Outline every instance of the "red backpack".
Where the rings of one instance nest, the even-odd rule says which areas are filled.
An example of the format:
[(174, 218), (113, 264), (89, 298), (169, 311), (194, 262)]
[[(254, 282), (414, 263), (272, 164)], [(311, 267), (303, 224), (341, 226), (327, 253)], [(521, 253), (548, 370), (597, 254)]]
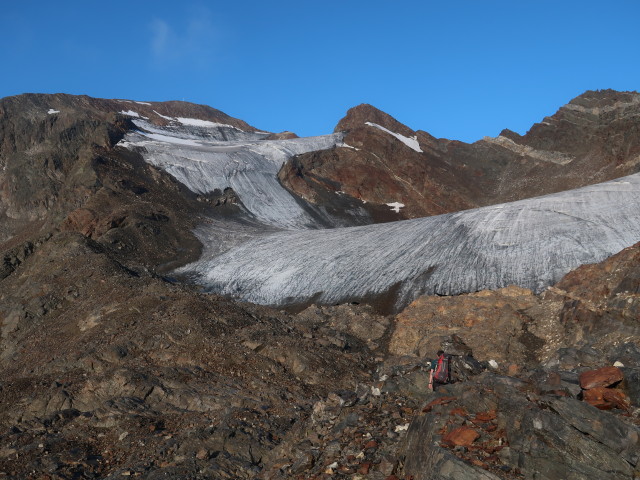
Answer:
[(447, 383), (449, 380), (449, 356), (444, 354), (439, 356), (437, 366), (435, 370), (433, 375), (433, 379), (441, 383)]

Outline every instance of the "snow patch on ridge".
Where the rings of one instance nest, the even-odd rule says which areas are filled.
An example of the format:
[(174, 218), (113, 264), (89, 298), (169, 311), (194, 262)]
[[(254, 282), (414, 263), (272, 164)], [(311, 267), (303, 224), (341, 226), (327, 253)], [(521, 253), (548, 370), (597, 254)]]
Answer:
[(361, 149), (354, 147), (343, 142), (336, 144), (337, 147), (353, 149), (353, 150), (360, 151)]
[(392, 203), (387, 203), (386, 205), (390, 207), (396, 213), (400, 213), (400, 209), (405, 207), (405, 205), (399, 202), (396, 202)]
[(223, 124), (209, 121), (205, 120), (190, 118), (178, 117), (174, 119), (184, 125), (189, 126), (203, 127), (214, 128), (222, 127), (227, 128), (232, 128), (237, 130), (242, 131), (242, 130), (234, 126), (227, 124)]
[(424, 153), (421, 149), (417, 140), (417, 136), (415, 136), (410, 138), (405, 136), (398, 133), (393, 132), (380, 125), (370, 122), (364, 122), (368, 125), (379, 129), (395, 137), (410, 148), (419, 153)]
[[(241, 129), (232, 125), (228, 124), (219, 123), (206, 120), (192, 118), (180, 117), (171, 117), (163, 115), (153, 109), (154, 113), (160, 117), (171, 122), (176, 122), (181, 124), (185, 126), (190, 126), (204, 128), (228, 128), (243, 132)], [(266, 135), (269, 133), (263, 132), (257, 132), (260, 133), (265, 133)], [(138, 103), (144, 103), (142, 102), (135, 102)]]
[(171, 117), (165, 116), (154, 110), (153, 111), (154, 113), (160, 117), (166, 120), (171, 121), (175, 121), (175, 118)]
[(140, 114), (136, 112), (131, 110), (125, 111), (124, 110), (120, 112), (120, 114), (129, 116), (137, 118), (147, 119), (147, 117), (144, 117), (140, 115)]

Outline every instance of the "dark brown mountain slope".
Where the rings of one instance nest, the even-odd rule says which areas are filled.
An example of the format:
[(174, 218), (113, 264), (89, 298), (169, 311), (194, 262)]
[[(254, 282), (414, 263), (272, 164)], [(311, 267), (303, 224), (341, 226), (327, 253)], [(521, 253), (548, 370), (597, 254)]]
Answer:
[[(338, 124), (335, 130), (347, 132), (343, 146), (329, 151), (307, 153), (294, 158), (281, 171), (280, 178), (286, 186), (303, 197), (312, 200), (320, 198), (319, 192), (324, 189), (340, 190), (357, 199), (376, 204), (400, 202), (405, 205), (398, 218), (420, 217), (515, 200), (561, 191), (608, 180), (637, 172), (640, 164), (640, 95), (634, 92), (605, 91), (585, 93), (536, 125), (524, 137), (505, 129), (497, 138), (486, 138), (472, 144), (435, 138), (423, 131), (414, 132), (391, 117), (369, 105), (361, 105), (350, 110)], [(417, 141), (413, 148), (409, 145), (414, 137)], [(386, 131), (367, 123), (383, 126)]]
[(136, 116), (127, 114), (130, 110), (158, 125), (167, 124), (166, 116), (191, 118), (232, 125), (247, 131), (255, 131), (253, 127), (212, 108), (183, 102), (142, 102), (97, 99), (85, 96), (28, 94), (0, 99), (0, 252), (8, 252), (9, 263), (19, 261), (17, 252), (31, 249), (28, 244), (58, 229), (77, 231), (101, 243), (131, 265), (163, 270), (197, 257), (201, 247), (191, 232), (204, 208), (195, 195), (164, 172), (148, 164), (137, 154), (114, 147), (127, 131), (136, 128), (130, 120)]

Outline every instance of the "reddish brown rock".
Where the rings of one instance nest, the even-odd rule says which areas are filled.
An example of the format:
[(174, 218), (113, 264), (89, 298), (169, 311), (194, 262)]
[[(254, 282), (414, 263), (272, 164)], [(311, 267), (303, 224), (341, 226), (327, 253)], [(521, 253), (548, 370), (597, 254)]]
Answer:
[(495, 359), (500, 365), (504, 362), (524, 363), (523, 357), (537, 346), (532, 343), (525, 345), (522, 340), (536, 340), (533, 335), (523, 338), (522, 334), (525, 324), (529, 319), (520, 312), (536, 307), (540, 300), (529, 290), (513, 286), (494, 291), (484, 291), (472, 294), (449, 297), (425, 296), (417, 299), (396, 316), (396, 322), (389, 348), (392, 353), (398, 355), (416, 355), (422, 357), (432, 358), (440, 347), (442, 341), (454, 335), (459, 336), (472, 351), (475, 358), (482, 359)]
[(461, 407), (457, 407), (459, 408), (455, 408), (450, 411), (449, 414), (453, 416), (456, 415), (463, 417), (467, 417), (468, 415), (467, 411), (463, 408)]
[(629, 410), (631, 404), (630, 400), (625, 393), (620, 390), (614, 389), (608, 389), (603, 393), (603, 398), (610, 403), (616, 408), (623, 410)]
[(583, 400), (588, 403), (600, 409), (605, 410), (616, 408), (627, 411), (630, 407), (630, 400), (621, 390), (605, 388), (606, 387), (597, 387), (583, 391)]
[[(459, 168), (453, 168), (437, 155), (432, 153), (434, 138), (422, 132), (415, 132), (389, 115), (369, 105), (361, 105), (351, 109), (339, 123), (335, 130), (347, 132), (344, 141), (344, 146), (322, 152), (312, 152), (294, 157), (283, 166), (279, 178), (285, 186), (304, 198), (315, 203), (326, 197), (323, 192), (340, 192), (363, 202), (362, 207), (368, 209), (381, 206), (389, 215), (375, 216), (374, 221), (385, 221), (433, 215), (471, 208), (476, 205), (468, 197), (465, 187), (456, 174)], [(391, 209), (385, 204), (399, 202), (405, 205), (399, 212), (391, 214)], [(394, 134), (406, 138), (406, 142), (399, 140)]]
[(97, 218), (94, 212), (85, 208), (79, 208), (70, 213), (61, 226), (61, 230), (66, 231), (76, 231), (81, 233), (86, 236), (90, 236), (93, 232), (97, 223)]
[(367, 449), (375, 449), (378, 447), (378, 443), (374, 440), (371, 440), (365, 444), (364, 448)]
[(611, 345), (622, 344), (629, 341), (629, 335), (639, 336), (637, 319), (640, 318), (640, 297), (637, 293), (640, 289), (640, 243), (623, 250), (600, 263), (584, 265), (567, 274), (549, 293), (546, 297), (556, 296), (564, 302), (559, 321), (567, 328), (569, 337), (576, 338), (592, 336), (600, 342), (605, 342)]
[(519, 373), (520, 369), (520, 367), (519, 366), (515, 364), (512, 364), (508, 366), (507, 373), (510, 376), (515, 376)]
[(480, 412), (475, 415), (474, 423), (477, 422), (484, 423), (489, 422), (497, 418), (496, 410), (492, 410), (490, 411), (484, 412)]
[(457, 428), (446, 434), (443, 438), (443, 443), (453, 446), (471, 446), (473, 443), (480, 435), (477, 431), (469, 427), (463, 426)]
[(444, 405), (451, 402), (456, 400), (458, 398), (456, 397), (447, 396), (445, 397), (441, 397), (436, 399), (432, 401), (424, 407), (423, 406), (422, 412), (425, 413), (430, 412), (435, 406), (440, 405)]
[(579, 378), (581, 388), (586, 390), (598, 387), (608, 387), (623, 380), (623, 375), (621, 370), (617, 367), (611, 366), (607, 366), (594, 370), (590, 370), (582, 373)]

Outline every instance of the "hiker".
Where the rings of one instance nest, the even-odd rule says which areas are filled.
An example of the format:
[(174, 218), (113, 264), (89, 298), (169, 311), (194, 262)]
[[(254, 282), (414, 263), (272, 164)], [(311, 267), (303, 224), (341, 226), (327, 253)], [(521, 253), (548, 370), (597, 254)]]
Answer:
[(445, 354), (443, 350), (438, 350), (437, 355), (437, 359), (430, 361), (430, 369), (429, 388), (434, 391), (440, 386), (449, 382), (449, 356)]

